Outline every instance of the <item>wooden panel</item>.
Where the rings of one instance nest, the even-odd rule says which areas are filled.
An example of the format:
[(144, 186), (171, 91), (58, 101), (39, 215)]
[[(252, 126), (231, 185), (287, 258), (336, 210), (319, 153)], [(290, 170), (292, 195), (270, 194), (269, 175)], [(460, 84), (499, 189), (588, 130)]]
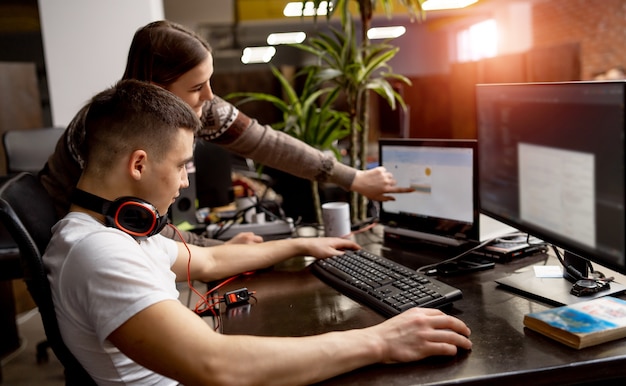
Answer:
[[(221, 72), (214, 75), (211, 79), (212, 90), (218, 95), (223, 97), (230, 93), (239, 92), (256, 92), (270, 94), (280, 96), (282, 91), (279, 82), (274, 76), (270, 70), (265, 70), (240, 72), (234, 73)], [(237, 107), (246, 114), (256, 119), (262, 124), (271, 124), (279, 121), (282, 117), (278, 109), (268, 102), (253, 101)], [(230, 102), (237, 102), (233, 100)]]
[[(36, 63), (5, 62), (0, 62), (0, 106), (0, 135), (8, 130), (29, 129), (42, 127), (43, 123), (41, 101), (36, 73)], [(4, 149), (0, 145), (0, 169), (4, 175), (6, 170)]]
[(451, 90), (450, 94), (452, 138), (475, 139), (477, 134), (476, 125), (475, 100), (475, 86), (478, 82), (477, 80), (478, 74), (477, 72), (478, 62), (467, 62), (465, 63), (457, 63), (451, 66), (450, 84)]
[[(371, 92), (370, 102), (374, 99), (375, 103), (371, 103), (368, 111), (370, 115), (370, 141), (375, 140), (380, 137), (393, 138), (404, 138), (409, 136), (410, 116), (410, 106), (405, 110), (398, 102), (393, 110), (386, 100), (376, 93)], [(405, 89), (410, 86), (400, 82), (392, 82), (392, 86), (397, 93), (407, 102)], [(377, 129), (381, 135), (375, 137), (373, 134)]]
[(506, 55), (482, 60), (478, 62), (477, 71), (478, 76), (476, 80), (480, 83), (506, 83), (510, 82), (517, 83), (526, 81), (526, 62), (523, 54), (515, 54), (511, 55)]
[(527, 81), (532, 82), (576, 81), (581, 79), (581, 56), (579, 43), (570, 43), (557, 46), (531, 50), (526, 55)]
[(450, 81), (449, 76), (441, 75), (435, 75), (416, 78), (411, 78), (412, 86), (405, 88), (405, 101), (410, 107), (410, 132), (409, 136), (413, 138), (450, 138), (451, 134), (450, 107)]

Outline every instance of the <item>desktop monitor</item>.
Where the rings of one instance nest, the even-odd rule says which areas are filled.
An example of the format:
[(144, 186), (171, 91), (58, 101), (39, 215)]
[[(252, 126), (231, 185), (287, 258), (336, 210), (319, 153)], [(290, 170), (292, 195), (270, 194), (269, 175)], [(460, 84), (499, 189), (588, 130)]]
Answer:
[(194, 152), (195, 176), (196, 195), (199, 208), (214, 208), (228, 205), (234, 201), (234, 193), (232, 181), (232, 164), (230, 151), (218, 145), (202, 140), (198, 140), (195, 145)]
[(477, 144), (475, 140), (433, 139), (379, 139), (379, 163), (393, 174), (399, 186), (411, 186), (416, 190), (411, 193), (397, 194), (394, 201), (380, 202), (380, 220), (385, 226), (385, 234), (396, 238), (413, 239), (444, 245), (456, 246), (479, 239), (477, 180), (476, 166), (477, 158), (476, 150)]
[[(573, 267), (585, 277), (589, 260), (621, 273), (626, 273), (625, 246), (625, 109), (626, 82), (560, 82), (556, 83), (495, 84), (476, 85), (476, 92), (479, 165), (480, 175), (479, 184), (480, 206), (483, 213), (563, 249), (567, 257), (565, 267)], [(572, 282), (579, 278), (566, 268), (563, 275)]]

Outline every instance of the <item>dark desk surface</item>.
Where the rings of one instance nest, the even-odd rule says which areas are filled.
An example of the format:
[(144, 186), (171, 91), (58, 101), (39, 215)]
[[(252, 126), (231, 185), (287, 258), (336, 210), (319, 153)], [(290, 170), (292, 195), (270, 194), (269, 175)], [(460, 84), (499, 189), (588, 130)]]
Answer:
[[(369, 366), (334, 378), (322, 384), (330, 385), (492, 384), (523, 385), (590, 383), (617, 377), (626, 378), (626, 338), (578, 351), (524, 328), (522, 322), (524, 314), (552, 306), (517, 295), (498, 287), (495, 280), (531, 264), (544, 264), (549, 256), (541, 255), (526, 258), (507, 264), (497, 264), (495, 269), (460, 276), (438, 278), (464, 291), (463, 298), (444, 311), (461, 319), (472, 329), (473, 351), (450, 358), (429, 358), (423, 361), (406, 364)], [(266, 336), (302, 336), (369, 326), (382, 322), (384, 317), (337, 292), (312, 274), (308, 266), (312, 258), (295, 258), (272, 268), (240, 278), (228, 285), (223, 291), (244, 287), (256, 292), (257, 302), (224, 313), (222, 320), (222, 332), (226, 334), (244, 334)], [(420, 266), (429, 262), (410, 262), (416, 257), (412, 253), (382, 246), (378, 243), (363, 244), (363, 248), (408, 265)]]

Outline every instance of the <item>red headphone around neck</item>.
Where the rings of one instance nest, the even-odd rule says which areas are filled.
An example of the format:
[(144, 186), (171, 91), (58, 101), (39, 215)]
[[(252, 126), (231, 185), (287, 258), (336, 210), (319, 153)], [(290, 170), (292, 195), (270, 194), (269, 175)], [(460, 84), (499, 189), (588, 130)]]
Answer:
[(158, 234), (167, 225), (168, 221), (167, 216), (161, 216), (156, 208), (151, 204), (139, 198), (127, 196), (110, 201), (80, 189), (76, 188), (71, 196), (71, 202), (81, 207), (104, 215), (106, 225), (120, 230), (128, 234), (137, 239), (143, 239)]

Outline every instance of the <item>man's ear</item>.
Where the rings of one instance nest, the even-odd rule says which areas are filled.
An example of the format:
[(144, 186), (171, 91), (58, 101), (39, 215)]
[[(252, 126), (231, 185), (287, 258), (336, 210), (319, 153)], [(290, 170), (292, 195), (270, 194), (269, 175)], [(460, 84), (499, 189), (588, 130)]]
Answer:
[(140, 149), (133, 152), (130, 157), (128, 166), (131, 176), (137, 180), (141, 179), (143, 173), (145, 172), (147, 164), (147, 153), (143, 150)]

